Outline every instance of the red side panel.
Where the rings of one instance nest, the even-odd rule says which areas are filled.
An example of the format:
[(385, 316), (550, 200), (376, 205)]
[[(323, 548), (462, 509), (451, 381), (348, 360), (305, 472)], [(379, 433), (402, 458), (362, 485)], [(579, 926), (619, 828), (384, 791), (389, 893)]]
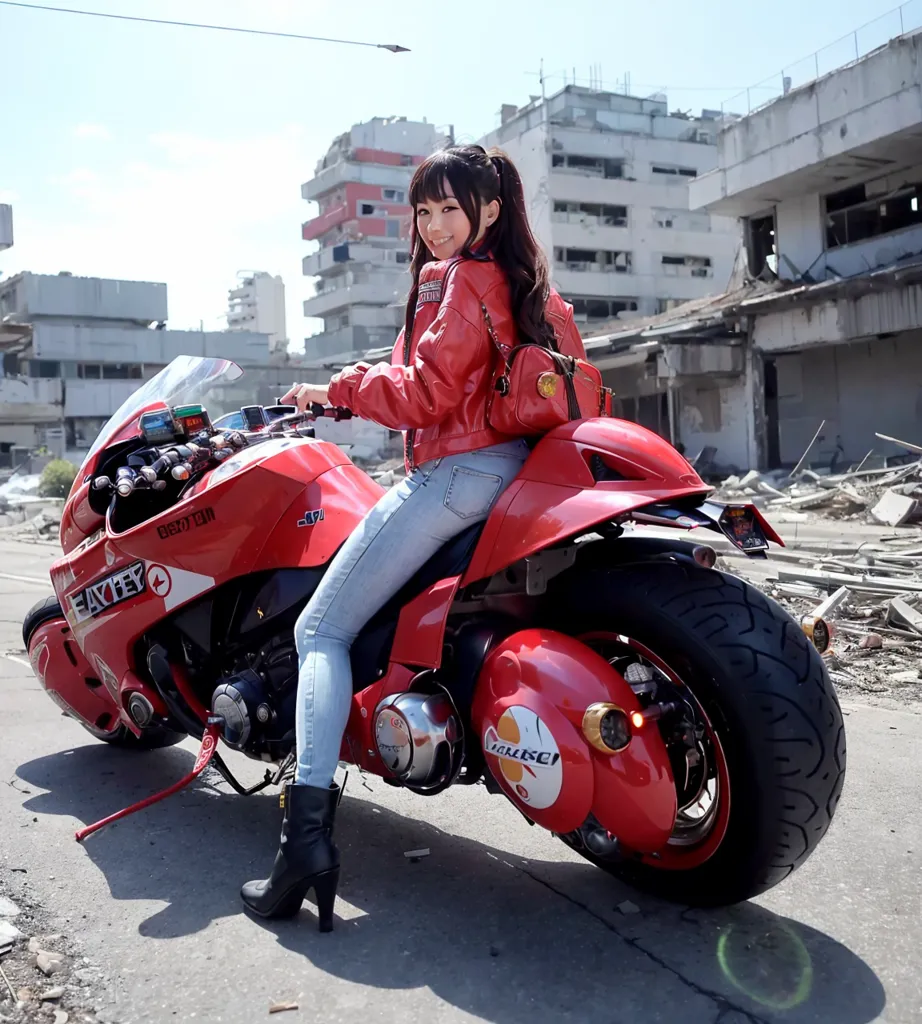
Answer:
[(447, 616), (460, 582), (461, 576), (454, 576), (435, 583), (404, 607), (400, 613), (390, 657), (392, 663), (425, 668), (438, 668), (441, 664)]
[[(257, 569), (264, 570), (279, 568), (320, 566), (328, 561), (386, 491), (355, 465), (349, 464), (330, 468), (305, 486), (276, 522), (257, 558)], [(322, 519), (315, 518), (317, 512), (322, 512)]]
[(591, 811), (602, 825), (627, 847), (639, 852), (654, 852), (664, 846), (673, 829), (676, 813), (676, 793), (666, 747), (656, 727), (634, 735), (625, 751), (603, 755), (584, 739), (581, 726), (585, 710), (595, 702), (612, 702), (628, 713), (641, 709), (628, 683), (599, 655), (572, 637), (543, 629), (530, 629), (512, 635), (489, 654), (478, 681), (472, 713), (490, 770), (507, 795), (530, 818), (549, 830), (564, 833), (580, 827)]
[(62, 619), (55, 619), (36, 630), (30, 642), (29, 657), (35, 676), (53, 701), (75, 718), (96, 729), (110, 733), (121, 724), (117, 696), (117, 682), (89, 664), (75, 640), (66, 622)]

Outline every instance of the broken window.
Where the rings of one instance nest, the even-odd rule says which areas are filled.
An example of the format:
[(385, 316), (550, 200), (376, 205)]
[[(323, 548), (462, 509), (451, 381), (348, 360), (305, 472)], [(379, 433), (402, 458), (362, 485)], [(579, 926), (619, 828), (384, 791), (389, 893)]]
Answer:
[(626, 206), (555, 200), (554, 205), (553, 220), (560, 222), (579, 223), (589, 221), (603, 226), (626, 227), (628, 222), (628, 214)]
[(759, 276), (767, 265), (774, 273), (777, 268), (775, 242), (775, 222), (774, 213), (765, 216), (749, 218), (746, 227), (746, 237), (748, 253), (748, 263), (750, 272), (755, 276)]
[(694, 178), (697, 176), (697, 170), (676, 165), (652, 165), (651, 170), (653, 174)]
[(552, 169), (596, 176), (611, 179), (624, 177), (624, 160), (559, 153), (552, 155)]
[(709, 232), (711, 228), (710, 216), (706, 213), (702, 213), (671, 209), (655, 209), (653, 213), (654, 222), (658, 228), (678, 230)]
[(597, 271), (623, 273), (629, 273), (631, 269), (631, 253), (608, 250), (591, 250), (579, 248), (555, 247), (555, 263), (558, 269), (581, 271)]
[(922, 185), (910, 185), (878, 195), (868, 194), (874, 187), (869, 183), (850, 187), (825, 197), (826, 221), (826, 248), (831, 249), (912, 227), (922, 223)]
[(59, 362), (47, 360), (36, 360), (32, 359), (30, 366), (30, 376), (41, 378), (59, 378), (61, 375), (61, 367)]
[(663, 273), (672, 276), (682, 276), (708, 278), (714, 274), (710, 257), (670, 255), (662, 255), (661, 262)]
[(382, 191), (383, 199), (388, 202), (401, 204), (405, 203), (406, 195), (403, 190), (384, 188)]
[(603, 321), (616, 318), (621, 312), (635, 312), (638, 308), (638, 300), (634, 298), (571, 297), (565, 299), (573, 305), (574, 319), (578, 322)]

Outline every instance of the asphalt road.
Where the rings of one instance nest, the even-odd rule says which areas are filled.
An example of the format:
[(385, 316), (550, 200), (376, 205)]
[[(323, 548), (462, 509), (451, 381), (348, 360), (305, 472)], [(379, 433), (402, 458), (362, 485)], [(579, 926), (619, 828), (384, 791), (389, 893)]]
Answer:
[[(922, 826), (919, 815), (922, 714), (848, 703), (849, 775), (833, 828), (810, 861), (781, 887), (746, 905), (719, 912), (688, 911), (636, 893), (583, 862), (546, 833), (531, 827), (501, 798), (476, 787), (425, 800), (351, 775), (336, 827), (345, 865), (335, 933), (321, 936), (308, 905), (294, 923), (258, 923), (242, 913), (236, 892), (241, 881), (265, 874), (274, 853), (279, 823), (277, 800), (268, 794), (242, 799), (210, 779), (77, 845), (73, 830), (169, 784), (191, 768), (194, 744), (143, 754), (122, 753), (95, 741), (55, 708), (33, 679), (21, 648), (21, 615), (47, 590), (38, 583), (53, 558), (54, 549), (0, 540), (0, 694), (0, 895), (27, 878), (31, 897), (46, 909), (53, 927), (73, 937), (105, 976), (100, 1019), (125, 1023), (139, 1021), (249, 1022), (267, 1018), (272, 1001), (295, 1000), (300, 1008), (277, 1019), (317, 1022), (452, 1022), (622, 1024), (742, 1024), (747, 1021), (917, 1024), (922, 1018)], [(259, 766), (234, 757), (242, 776), (256, 780)], [(431, 855), (414, 864), (403, 853), (424, 846)], [(636, 914), (617, 909), (627, 899), (640, 908)]]

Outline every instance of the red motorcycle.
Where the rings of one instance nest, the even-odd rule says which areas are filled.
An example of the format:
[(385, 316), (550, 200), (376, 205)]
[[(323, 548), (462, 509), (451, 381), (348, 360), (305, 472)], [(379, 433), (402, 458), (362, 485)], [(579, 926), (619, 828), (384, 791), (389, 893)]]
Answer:
[[(779, 537), (754, 506), (717, 504), (690, 464), (663, 439), (629, 421), (596, 418), (568, 424), (543, 437), (488, 519), (453, 539), (367, 624), (351, 651), (356, 686), (341, 761), (424, 796), (479, 782), (601, 868), (649, 891), (696, 906), (742, 901), (776, 885), (808, 857), (830, 824), (845, 778), (845, 738), (841, 711), (820, 654), (785, 610), (744, 582), (715, 568), (715, 548), (677, 535), (700, 526), (722, 534), (747, 555), (760, 558)], [(287, 781), (294, 765), (297, 660), (292, 627), (337, 550), (383, 491), (335, 445), (316, 439), (304, 414), (270, 415), (258, 405), (239, 410), (246, 430), (216, 430), (201, 399), (210, 391), (218, 401), (242, 371), (224, 360), (180, 357), (134, 393), (104, 428), (82, 466), (63, 511), (60, 537), (64, 554), (50, 570), (55, 593), (28, 612), (22, 631), (34, 672), (52, 699), (99, 740), (135, 749), (167, 746), (189, 735), (203, 740), (194, 771), (166, 792), (175, 792), (210, 762), (239, 793)], [(245, 791), (219, 755), (218, 742), (270, 765), (261, 784)], [(77, 833), (84, 836), (136, 806)]]

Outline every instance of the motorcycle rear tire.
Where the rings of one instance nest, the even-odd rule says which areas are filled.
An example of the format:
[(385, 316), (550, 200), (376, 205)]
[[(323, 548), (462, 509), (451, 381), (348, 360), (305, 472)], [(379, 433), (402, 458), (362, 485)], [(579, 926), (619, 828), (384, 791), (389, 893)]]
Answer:
[[(186, 738), (185, 734), (158, 725), (142, 730), (141, 736), (135, 736), (125, 725), (120, 725), (110, 733), (104, 733), (77, 720), (92, 736), (113, 746), (131, 750), (148, 750), (164, 748), (177, 744)], [(58, 619), (66, 621), (60, 604), (54, 596), (49, 596), (36, 603), (25, 616), (22, 629), (24, 649), (28, 651), (30, 642), (36, 630), (45, 623)]]
[(599, 630), (628, 636), (652, 650), (684, 681), (705, 711), (722, 744), (729, 774), (730, 810), (725, 837), (708, 860), (684, 870), (664, 869), (633, 857), (607, 860), (574, 846), (582, 856), (630, 884), (668, 900), (695, 906), (724, 906), (747, 900), (775, 886), (800, 866), (818, 845), (831, 823), (844, 783), (846, 764), (845, 730), (841, 710), (824, 662), (793, 619), (781, 606), (736, 576), (678, 563), (662, 562), (573, 573), (571, 580), (561, 579), (554, 605), (567, 609), (568, 631), (577, 636)]

